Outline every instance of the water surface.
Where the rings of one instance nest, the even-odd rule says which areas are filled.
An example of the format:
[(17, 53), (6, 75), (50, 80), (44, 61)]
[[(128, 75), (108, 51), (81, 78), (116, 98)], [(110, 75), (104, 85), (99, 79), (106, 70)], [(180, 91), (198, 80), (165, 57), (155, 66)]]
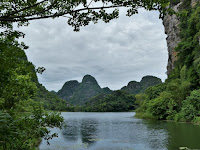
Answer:
[(157, 121), (138, 119), (134, 117), (135, 113), (134, 112), (114, 113), (97, 113), (75, 112), (64, 112), (62, 114), (64, 118), (66, 123), (66, 127), (61, 130), (56, 129), (52, 129), (53, 132), (57, 132), (59, 137), (54, 139), (50, 141), (50, 145), (46, 144), (45, 140), (43, 140), (40, 146), (40, 150), (177, 150), (181, 147), (188, 147), (194, 149), (200, 149), (200, 126), (190, 124), (169, 122)]

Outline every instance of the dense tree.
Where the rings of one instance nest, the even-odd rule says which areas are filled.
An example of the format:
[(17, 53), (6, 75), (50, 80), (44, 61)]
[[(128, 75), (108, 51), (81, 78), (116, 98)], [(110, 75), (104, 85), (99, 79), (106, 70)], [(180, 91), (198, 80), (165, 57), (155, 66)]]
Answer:
[(136, 95), (130, 94), (128, 92), (120, 90), (116, 91), (115, 91), (110, 94), (108, 94), (102, 93), (92, 98), (81, 108), (83, 112), (84, 111), (88, 111), (103, 112), (120, 112), (134, 110), (135, 108), (135, 96)]
[(1, 72), (0, 77), (0, 149), (6, 150), (31, 149), (35, 149), (39, 142), (41, 137), (45, 137), (47, 140), (58, 135), (54, 134), (51, 134), (47, 128), (48, 127), (61, 127), (62, 125), (63, 119), (60, 115), (60, 113), (53, 112), (49, 113), (44, 110), (42, 101), (35, 101), (34, 99), (38, 92), (37, 82), (37, 78), (36, 74), (34, 70), (34, 66), (29, 62), (28, 62), (25, 54), (23, 50), (24, 47), (21, 45), (10, 36), (6, 38), (0, 37), (0, 68)]
[(141, 96), (136, 96), (137, 102), (140, 106), (138, 110), (138, 116), (151, 118), (172, 120), (181, 121), (192, 121), (196, 123), (200, 121), (200, 113), (199, 115), (200, 107), (199, 108), (200, 100), (200, 90), (200, 76), (199, 71), (200, 61), (200, 53), (199, 51), (200, 47), (199, 43), (200, 27), (200, 5), (198, 2), (192, 9), (190, 0), (184, 0), (180, 6), (180, 8), (188, 11), (187, 16), (181, 16), (179, 26), (181, 31), (180, 36), (181, 40), (177, 47), (175, 48), (178, 53), (178, 59), (173, 70), (169, 75), (167, 80), (166, 80), (165, 84), (158, 85), (150, 88), (146, 90), (145, 94)]

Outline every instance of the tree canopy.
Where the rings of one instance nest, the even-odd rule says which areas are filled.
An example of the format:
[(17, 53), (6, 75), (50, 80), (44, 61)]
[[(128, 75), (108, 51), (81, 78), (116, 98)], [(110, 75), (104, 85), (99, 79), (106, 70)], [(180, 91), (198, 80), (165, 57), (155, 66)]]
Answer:
[(13, 22), (17, 22), (18, 26), (27, 25), (30, 20), (35, 20), (47, 18), (66, 17), (68, 24), (74, 27), (74, 31), (79, 31), (81, 26), (85, 26), (92, 22), (97, 23), (100, 19), (107, 23), (114, 18), (118, 18), (119, 14), (119, 7), (127, 7), (127, 16), (130, 16), (138, 12), (138, 8), (144, 8), (147, 10), (156, 10), (160, 11), (160, 17), (162, 18), (167, 6), (169, 5), (171, 1), (178, 1), (176, 0), (93, 0), (89, 1), (85, 0), (2, 0), (0, 3), (0, 27), (6, 29), (11, 29)]

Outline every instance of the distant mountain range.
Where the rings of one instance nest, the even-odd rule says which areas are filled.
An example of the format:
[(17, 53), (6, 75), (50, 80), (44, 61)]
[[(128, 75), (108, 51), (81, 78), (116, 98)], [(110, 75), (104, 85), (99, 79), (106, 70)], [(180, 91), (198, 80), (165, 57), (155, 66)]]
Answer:
[[(91, 99), (91, 98), (100, 94), (105, 94), (103, 95), (111, 94), (113, 91), (108, 88), (109, 87), (101, 88), (96, 80), (93, 76), (89, 75), (85, 75), (83, 78), (81, 83), (75, 80), (67, 81), (63, 86), (57, 93), (57, 95), (61, 98), (74, 105), (82, 105), (84, 104)], [(131, 94), (135, 94), (144, 92), (148, 87), (156, 85), (162, 83), (161, 79), (154, 76), (144, 76), (140, 82), (134, 81), (129, 82), (128, 85), (121, 88), (122, 91), (125, 91)]]

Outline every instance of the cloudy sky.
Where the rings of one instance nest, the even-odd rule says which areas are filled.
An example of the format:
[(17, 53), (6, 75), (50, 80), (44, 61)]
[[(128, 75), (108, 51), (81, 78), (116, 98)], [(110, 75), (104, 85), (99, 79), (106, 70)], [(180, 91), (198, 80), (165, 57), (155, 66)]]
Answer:
[(66, 81), (75, 80), (81, 81), (84, 75), (89, 74), (95, 77), (101, 87), (108, 87), (114, 90), (119, 89), (123, 86), (127, 85), (128, 82), (133, 80), (140, 81), (143, 76), (148, 75), (153, 75), (159, 77), (164, 81), (166, 78), (166, 70), (168, 55), (163, 25), (162, 24), (162, 20), (158, 19), (159, 13), (155, 11), (150, 12), (140, 9), (139, 14), (131, 17), (126, 17), (124, 8), (122, 10), (119, 19), (111, 21), (109, 24), (104, 23), (100, 21), (99, 23), (94, 25), (92, 24), (86, 27), (82, 27), (80, 32), (73, 32), (73, 28), (68, 25), (66, 18), (50, 19), (35, 21), (31, 21), (29, 26), (20, 28), (26, 35), (23, 40), (30, 48), (26, 51), (29, 61), (33, 62), (38, 67), (45, 67), (46, 71), (42, 75), (38, 75), (39, 81), (49, 90), (53, 90), (58, 91)]

